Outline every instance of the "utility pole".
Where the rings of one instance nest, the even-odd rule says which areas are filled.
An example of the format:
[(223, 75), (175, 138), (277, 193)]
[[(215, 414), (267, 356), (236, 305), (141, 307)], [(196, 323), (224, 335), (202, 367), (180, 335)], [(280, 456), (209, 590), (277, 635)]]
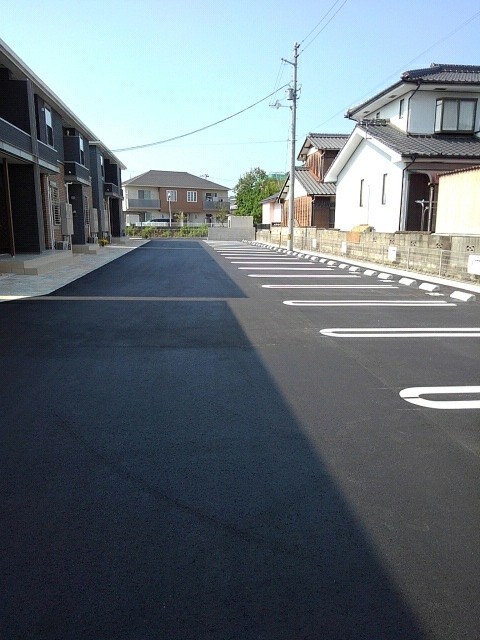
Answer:
[(293, 65), (293, 81), (292, 86), (289, 90), (288, 100), (292, 100), (291, 113), (292, 111), (291, 134), (291, 157), (290, 168), (289, 191), (288, 226), (288, 242), (287, 247), (289, 251), (293, 251), (293, 237), (294, 215), (294, 194), (295, 172), (295, 166), (296, 156), (295, 152), (296, 134), (296, 115), (297, 91), (297, 69), (298, 53), (299, 43), (294, 43), (293, 62), (288, 60), (282, 59), (285, 62)]

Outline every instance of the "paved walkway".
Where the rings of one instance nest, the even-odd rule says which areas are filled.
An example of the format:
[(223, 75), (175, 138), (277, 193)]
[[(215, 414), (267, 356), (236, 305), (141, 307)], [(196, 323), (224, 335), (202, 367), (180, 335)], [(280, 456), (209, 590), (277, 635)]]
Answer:
[(0, 302), (28, 297), (45, 295), (122, 256), (145, 243), (145, 240), (127, 240), (125, 244), (111, 245), (99, 249), (98, 254), (74, 254), (72, 262), (68, 265), (56, 268), (47, 273), (39, 275), (21, 275), (9, 273), (0, 273)]

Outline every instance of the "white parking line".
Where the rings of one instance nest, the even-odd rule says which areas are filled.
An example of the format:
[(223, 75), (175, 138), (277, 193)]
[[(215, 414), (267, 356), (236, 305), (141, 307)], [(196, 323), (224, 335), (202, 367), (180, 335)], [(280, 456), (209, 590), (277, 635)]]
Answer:
[(446, 386), (442, 387), (415, 387), (403, 389), (399, 394), (401, 398), (408, 402), (422, 407), (445, 410), (452, 409), (480, 409), (480, 399), (454, 400), (430, 400), (420, 397), (425, 395), (476, 394), (480, 394), (480, 386)]
[(248, 277), (259, 278), (360, 278), (360, 275), (350, 275), (318, 274), (314, 274), (308, 275), (304, 274), (300, 275), (296, 274), (248, 274)]
[(293, 306), (310, 306), (314, 307), (325, 306), (350, 306), (354, 307), (365, 306), (382, 306), (405, 307), (432, 307), (443, 308), (457, 305), (442, 300), (437, 301), (431, 300), (422, 302), (406, 300), (394, 301), (366, 300), (353, 301), (351, 300), (332, 300), (320, 301), (298, 300), (288, 300), (283, 302), (283, 304)]
[(300, 285), (296, 284), (287, 284), (283, 285), (271, 284), (263, 284), (261, 288), (284, 289), (322, 289), (326, 288), (335, 289), (342, 289), (340, 288), (349, 289), (398, 289), (399, 287), (395, 285), (386, 284), (378, 285), (367, 285), (345, 284), (304, 284)]
[(379, 338), (418, 337), (480, 337), (480, 327), (466, 328), (417, 328), (406, 328), (376, 327), (374, 328), (331, 328), (323, 329), (319, 332), (323, 335), (331, 337)]
[[(297, 271), (333, 271), (333, 269), (329, 267), (303, 267), (291, 266), (273, 267), (267, 266), (265, 267), (257, 266), (253, 269), (260, 270), (269, 270), (276, 271), (280, 270)], [(253, 268), (251, 267), (236, 267), (240, 270), (250, 270)]]
[(280, 261), (274, 261), (266, 259), (264, 260), (251, 261), (245, 260), (240, 260), (232, 261), (232, 264), (237, 264), (254, 265), (258, 264), (259, 265), (263, 264), (270, 265), (283, 265), (287, 264), (300, 265), (310, 265), (312, 262), (306, 262), (288, 258)]

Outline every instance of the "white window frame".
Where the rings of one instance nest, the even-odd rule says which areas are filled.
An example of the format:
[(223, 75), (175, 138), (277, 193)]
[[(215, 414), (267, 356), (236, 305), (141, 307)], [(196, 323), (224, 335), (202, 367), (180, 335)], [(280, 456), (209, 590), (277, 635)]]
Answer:
[(362, 207), (364, 206), (364, 191), (365, 181), (366, 180), (362, 179), (360, 181), (360, 187), (359, 202), (359, 206)]
[(142, 189), (138, 189), (138, 199), (141, 200), (151, 200), (151, 191), (149, 190)]
[(402, 97), (399, 102), (399, 116), (398, 114), (399, 119), (403, 119), (404, 115), (404, 111), (405, 101)]
[(388, 174), (384, 172), (382, 179), (382, 188), (381, 203), (382, 205), (386, 205), (386, 195)]
[(53, 128), (53, 124), (51, 108), (45, 104), (44, 107), (45, 118), (46, 132), (46, 140), (48, 145), (52, 147), (54, 146)]
[(59, 200), (59, 190), (57, 186), (51, 183), (50, 184), (50, 196), (52, 215), (53, 224), (56, 226), (60, 226), (61, 224), (60, 203)]
[(187, 202), (190, 203), (196, 203), (197, 201), (197, 191), (187, 191)]
[(83, 139), (80, 135), (79, 140), (79, 144), (80, 160), (80, 164), (84, 166), (85, 166), (85, 160), (84, 143)]
[(167, 202), (177, 202), (177, 190), (171, 189), (167, 189), (166, 192), (166, 196)]

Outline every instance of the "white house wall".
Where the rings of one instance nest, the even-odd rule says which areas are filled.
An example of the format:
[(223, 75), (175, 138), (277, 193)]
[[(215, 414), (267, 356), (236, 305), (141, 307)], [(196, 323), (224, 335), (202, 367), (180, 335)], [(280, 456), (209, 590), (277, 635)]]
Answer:
[(307, 191), (305, 189), (301, 183), (297, 180), (295, 180), (294, 194), (295, 198), (303, 197), (308, 195)]
[[(458, 91), (444, 91), (440, 92), (430, 91), (420, 91), (412, 95), (409, 124), (409, 133), (416, 134), (433, 134), (435, 126), (436, 104), (437, 99), (455, 98), (470, 99), (478, 99), (480, 94), (470, 92), (460, 93)], [(480, 109), (477, 103), (475, 132), (479, 129), (480, 119)]]
[(275, 202), (269, 202), (262, 205), (262, 224), (282, 223), (282, 207), (281, 203)]
[[(393, 232), (399, 230), (399, 204), (401, 200), (403, 169), (403, 163), (393, 164), (392, 159), (386, 152), (374, 146), (370, 140), (363, 140), (355, 151), (349, 162), (338, 177), (336, 189), (335, 227), (344, 230), (350, 230), (357, 225), (368, 224), (380, 232)], [(386, 203), (382, 204), (383, 174), (387, 174), (386, 183)], [(364, 180), (363, 197), (364, 206), (360, 206), (360, 186), (362, 178)]]

